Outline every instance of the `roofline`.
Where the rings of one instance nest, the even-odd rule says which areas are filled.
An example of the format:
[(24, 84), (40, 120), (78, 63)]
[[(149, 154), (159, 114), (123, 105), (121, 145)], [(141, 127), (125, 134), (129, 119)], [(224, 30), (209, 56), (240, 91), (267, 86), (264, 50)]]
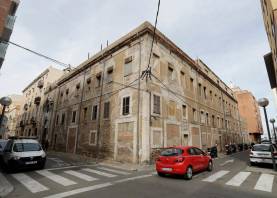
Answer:
[[(142, 36), (148, 33), (153, 35), (154, 31), (154, 27), (150, 22), (146, 21), (135, 29), (124, 36), (117, 40), (107, 47), (101, 51), (97, 53), (89, 59), (85, 61), (78, 66), (69, 73), (56, 82), (58, 86), (62, 84), (88, 68), (98, 62), (109, 56), (114, 52), (129, 44), (133, 41)], [(222, 88), (207, 75), (202, 71), (200, 67), (195, 60), (190, 57), (175, 44), (173, 42), (157, 29), (156, 30), (156, 40), (162, 42), (165, 46), (170, 48), (171, 51), (184, 60), (191, 66), (199, 72), (202, 76), (208, 80), (223, 92), (237, 104), (237, 100)], [(222, 80), (217, 76), (222, 82)]]

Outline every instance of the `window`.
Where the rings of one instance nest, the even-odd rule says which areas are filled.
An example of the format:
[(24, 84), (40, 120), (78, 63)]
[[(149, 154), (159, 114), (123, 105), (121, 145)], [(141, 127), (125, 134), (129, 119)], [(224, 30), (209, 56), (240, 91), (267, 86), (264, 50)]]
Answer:
[(205, 100), (207, 98), (206, 87), (203, 87), (204, 95)]
[(216, 116), (212, 115), (212, 126), (215, 127), (215, 117)]
[(74, 123), (76, 122), (76, 111), (73, 111), (72, 114), (72, 118), (71, 122)]
[(95, 130), (91, 130), (89, 136), (89, 145), (96, 145), (97, 143), (97, 131)]
[(184, 87), (186, 87), (186, 81), (185, 72), (184, 71), (180, 71), (181, 77), (181, 85)]
[(196, 109), (193, 108), (192, 110), (193, 114), (193, 121), (197, 121), (197, 113)]
[(94, 105), (92, 111), (92, 120), (96, 120), (97, 118), (97, 112), (98, 106), (96, 105)]
[(153, 95), (153, 113), (158, 114), (160, 114), (160, 96), (154, 95)]
[(186, 105), (182, 105), (182, 114), (183, 118), (187, 118), (187, 106)]
[(96, 80), (96, 87), (100, 87), (101, 85), (101, 73), (99, 73), (98, 75), (97, 73)]
[(107, 69), (107, 74), (106, 81), (107, 83), (112, 82), (112, 81), (113, 67), (111, 67)]
[(213, 94), (211, 89), (210, 92), (210, 100), (213, 101)]
[(204, 111), (201, 111), (200, 114), (200, 122), (204, 124), (205, 122), (205, 116)]
[(83, 110), (83, 116), (84, 120), (86, 120), (87, 114), (87, 109), (89, 108), (85, 107)]
[(62, 116), (61, 124), (64, 125), (65, 121), (65, 113), (63, 113)]
[(198, 87), (198, 91), (199, 97), (201, 97), (202, 89), (201, 91), (202, 86), (199, 82)]
[(129, 75), (132, 73), (132, 56), (129, 57), (125, 59), (124, 70), (124, 76), (128, 76)]
[(123, 97), (122, 110), (122, 115), (128, 115), (130, 112), (130, 97), (129, 96), (127, 97)]
[(105, 118), (109, 118), (110, 110), (110, 102), (105, 102), (104, 105), (104, 113), (103, 117)]
[(168, 79), (170, 80), (174, 80), (174, 76), (172, 75), (174, 75), (173, 71), (174, 72), (173, 68), (169, 66), (168, 67)]
[(209, 113), (206, 113), (206, 124), (209, 125)]
[(190, 89), (193, 93), (193, 87), (194, 79), (192, 78), (190, 78)]

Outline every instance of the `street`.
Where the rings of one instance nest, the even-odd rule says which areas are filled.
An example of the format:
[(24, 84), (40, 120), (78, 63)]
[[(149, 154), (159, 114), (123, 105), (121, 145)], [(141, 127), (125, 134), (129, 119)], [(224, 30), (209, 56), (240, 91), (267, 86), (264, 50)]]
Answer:
[[(57, 168), (48, 168), (55, 165), (48, 163), (47, 169), (36, 171), (20, 172), (13, 174), (6, 174), (2, 173), (1, 180), (6, 180), (14, 190), (6, 197), (51, 197), (55, 198), (62, 197), (109, 197), (113, 194), (113, 197), (170, 197), (216, 197), (254, 197), (276, 197), (277, 191), (277, 183), (276, 174), (267, 167), (248, 167), (247, 163), (248, 159), (248, 151), (246, 151), (214, 160), (214, 170), (211, 172), (202, 172), (194, 175), (192, 180), (188, 181), (180, 177), (173, 176), (159, 177), (155, 172), (153, 167), (150, 167), (146, 170), (134, 171), (124, 170), (106, 165), (92, 164), (73, 166), (64, 162), (64, 166)], [(62, 159), (58, 160), (54, 159), (60, 163)]]

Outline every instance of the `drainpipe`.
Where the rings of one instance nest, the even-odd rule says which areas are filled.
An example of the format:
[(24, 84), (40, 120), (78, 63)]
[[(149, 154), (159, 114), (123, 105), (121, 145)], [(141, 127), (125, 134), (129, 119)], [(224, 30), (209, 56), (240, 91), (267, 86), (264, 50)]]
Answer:
[(79, 111), (78, 124), (77, 131), (77, 135), (76, 139), (75, 144), (74, 154), (76, 154), (78, 147), (79, 138), (80, 134), (80, 128), (81, 114), (83, 99), (84, 92), (85, 78), (87, 71), (88, 70), (85, 70), (83, 76), (82, 90), (80, 102), (79, 106), (79, 110), (78, 113)]
[(98, 110), (99, 108), (97, 127), (97, 136), (96, 153), (96, 163), (98, 162), (100, 150), (100, 138), (101, 122), (101, 109), (102, 105), (103, 89), (105, 69), (106, 64), (105, 60), (103, 60), (104, 62), (103, 70), (101, 76), (101, 88), (100, 92), (99, 105), (97, 106), (99, 106)]
[[(140, 102), (141, 98), (140, 100), (141, 94), (140, 88), (141, 84), (139, 79), (138, 86), (138, 96), (137, 113), (137, 145), (136, 150), (137, 148), (136, 157), (136, 161), (138, 165), (140, 162), (139, 156), (140, 148)], [(138, 78), (140, 78), (141, 70), (141, 38), (140, 36), (139, 49), (139, 67)]]

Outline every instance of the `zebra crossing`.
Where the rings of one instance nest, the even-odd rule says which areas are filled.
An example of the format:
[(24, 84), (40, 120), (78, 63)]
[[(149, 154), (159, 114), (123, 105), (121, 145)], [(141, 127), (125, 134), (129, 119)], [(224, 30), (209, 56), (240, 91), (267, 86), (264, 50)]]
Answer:
[[(225, 170), (220, 170), (201, 180), (204, 182), (215, 183), (223, 183), (228, 186), (239, 187), (245, 183), (253, 173), (251, 172), (243, 171), (233, 174), (232, 175), (231, 171)], [(253, 188), (255, 190), (267, 192), (272, 192), (273, 188), (273, 184), (277, 185), (277, 181), (274, 183), (274, 182), (275, 176), (277, 179), (277, 176), (273, 175), (273, 174), (262, 173), (258, 175), (256, 175), (256, 177), (255, 184)]]
[[(79, 183), (84, 182), (91, 182), (98, 181), (105, 178), (113, 178), (121, 176), (126, 176), (132, 173), (129, 172), (105, 167), (104, 167), (85, 167), (87, 168), (70, 169), (62, 170), (58, 174), (57, 171), (51, 170), (41, 170), (32, 172), (32, 174), (26, 173), (19, 173), (11, 174), (11, 177), (19, 184), (25, 187), (26, 190), (32, 193), (38, 193), (46, 191), (51, 191), (51, 187), (44, 183), (49, 183), (47, 182), (42, 183), (41, 178), (42, 177), (48, 181), (53, 184), (58, 185), (65, 187), (69, 186), (73, 186)], [(39, 175), (40, 180), (38, 181), (34, 175), (34, 174)]]

